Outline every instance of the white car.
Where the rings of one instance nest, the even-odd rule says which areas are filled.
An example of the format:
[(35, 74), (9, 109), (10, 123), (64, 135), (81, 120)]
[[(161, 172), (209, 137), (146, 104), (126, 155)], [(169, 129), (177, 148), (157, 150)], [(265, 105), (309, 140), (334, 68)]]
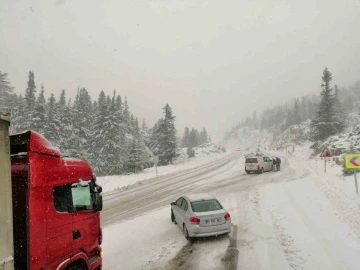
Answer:
[(270, 158), (266, 156), (247, 156), (245, 162), (245, 170), (248, 174), (252, 172), (261, 173), (265, 172), (266, 171), (272, 171), (273, 167), (272, 168), (273, 162), (274, 161)]
[(222, 206), (215, 197), (208, 194), (191, 194), (179, 198), (174, 202), (171, 203), (171, 221), (179, 226), (182, 230), (187, 240), (191, 241), (195, 237), (201, 237), (214, 236), (228, 234), (231, 232), (231, 219), (230, 215)]

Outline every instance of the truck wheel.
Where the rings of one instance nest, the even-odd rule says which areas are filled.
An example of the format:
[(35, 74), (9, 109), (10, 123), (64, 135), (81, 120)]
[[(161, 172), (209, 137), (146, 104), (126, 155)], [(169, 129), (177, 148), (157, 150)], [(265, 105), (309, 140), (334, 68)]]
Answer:
[(66, 266), (66, 270), (88, 270), (87, 266), (83, 263), (74, 263), (72, 264), (67, 267)]
[(246, 170), (246, 173), (249, 174), (250, 174), (250, 171)]
[(258, 173), (263, 174), (264, 172), (264, 168), (261, 168), (260, 172)]

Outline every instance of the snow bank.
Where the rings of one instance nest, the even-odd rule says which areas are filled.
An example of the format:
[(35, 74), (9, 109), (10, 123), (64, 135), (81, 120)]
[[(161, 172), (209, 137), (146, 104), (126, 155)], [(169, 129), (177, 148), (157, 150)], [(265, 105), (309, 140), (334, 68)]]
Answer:
[(141, 269), (149, 269), (160, 260), (163, 262), (170, 260), (187, 242), (179, 227), (170, 222), (170, 208), (166, 207), (146, 214), (110, 227), (105, 228), (104, 233), (103, 249), (104, 253), (104, 270), (120, 269), (124, 270)]
[[(186, 148), (181, 149), (181, 155), (175, 160), (173, 165), (163, 166), (157, 168), (158, 176), (161, 176), (182, 171), (185, 170), (194, 168), (216, 160), (230, 153), (225, 153), (213, 143), (207, 143), (193, 149), (196, 151), (196, 156), (193, 158), (188, 158), (186, 152)], [(99, 177), (97, 179), (98, 183), (102, 186), (104, 193), (125, 188), (134, 185), (141, 185), (143, 180), (147, 180), (151, 181), (150, 179), (156, 178), (156, 171), (155, 167), (152, 167), (143, 171), (139, 173), (126, 175), (109, 176)]]

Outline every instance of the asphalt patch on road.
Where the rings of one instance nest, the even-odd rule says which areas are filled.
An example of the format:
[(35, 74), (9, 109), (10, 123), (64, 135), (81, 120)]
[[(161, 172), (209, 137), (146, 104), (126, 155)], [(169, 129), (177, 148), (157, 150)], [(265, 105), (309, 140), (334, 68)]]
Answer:
[(238, 263), (239, 253), (237, 246), (237, 237), (238, 227), (235, 225), (233, 225), (232, 233), (229, 235), (230, 243), (228, 247), (225, 256), (221, 259), (225, 270), (236, 270), (237, 268)]
[[(198, 269), (196, 266), (196, 258), (201, 251), (199, 249), (199, 244), (204, 244), (208, 241), (214, 241), (214, 239), (199, 238), (195, 240), (191, 244), (190, 242), (183, 247), (174, 258), (169, 261), (163, 269), (170, 270), (175, 270), (173, 269), (181, 270), (185, 270)], [(221, 264), (224, 270), (236, 270), (238, 263), (239, 252), (237, 248), (237, 233), (238, 229), (236, 225), (233, 225), (231, 234), (227, 236), (218, 236), (221, 237), (228, 237), (230, 241), (229, 245), (225, 254), (223, 258), (221, 258)]]
[(194, 248), (193, 243), (189, 243), (184, 246), (172, 260), (170, 260), (164, 268), (166, 270), (181, 269), (179, 270), (185, 269), (183, 270), (190, 269), (195, 269), (191, 266), (192, 262)]

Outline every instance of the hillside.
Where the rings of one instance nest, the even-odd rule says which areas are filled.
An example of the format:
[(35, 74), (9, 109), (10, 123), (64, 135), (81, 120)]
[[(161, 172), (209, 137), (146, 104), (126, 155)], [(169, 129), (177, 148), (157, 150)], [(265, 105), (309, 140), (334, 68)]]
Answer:
[[(329, 148), (334, 156), (338, 157), (338, 164), (340, 164), (344, 154), (349, 152), (360, 151), (360, 82), (358, 82), (348, 87), (339, 87), (335, 84), (332, 88), (329, 83), (331, 80), (331, 73), (325, 68), (324, 73), (328, 72), (330, 77), (326, 84), (322, 84), (323, 89), (320, 95), (303, 96), (294, 100), (293, 107), (289, 103), (265, 109), (260, 119), (254, 112), (252, 117), (248, 117), (237, 124), (228, 132), (224, 135), (224, 144), (228, 147), (232, 148), (257, 147), (276, 150), (284, 149), (287, 145), (290, 152), (298, 145), (307, 145), (311, 150), (309, 153), (310, 157), (317, 156), (325, 146)], [(329, 105), (323, 102), (324, 95), (333, 102)], [(330, 114), (332, 118), (332, 122), (326, 122)]]

